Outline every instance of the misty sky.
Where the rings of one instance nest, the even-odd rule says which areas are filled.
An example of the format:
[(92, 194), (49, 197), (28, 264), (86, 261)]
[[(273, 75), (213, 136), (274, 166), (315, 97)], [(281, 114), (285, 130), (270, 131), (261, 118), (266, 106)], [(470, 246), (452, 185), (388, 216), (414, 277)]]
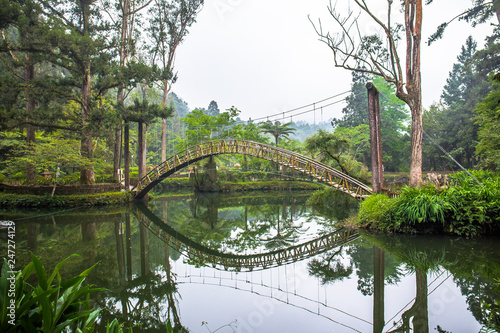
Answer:
[[(324, 29), (333, 32), (337, 29), (327, 11), (328, 0), (206, 0), (204, 6), (185, 41), (178, 49), (175, 66), (179, 77), (172, 90), (186, 101), (191, 109), (198, 107), (207, 108), (211, 100), (215, 100), (222, 111), (232, 106), (241, 110), (241, 119), (264, 117), (313, 103), (350, 90), (351, 72), (334, 66), (332, 53), (324, 43), (320, 42), (308, 17), (315, 21), (321, 18)], [(488, 23), (473, 29), (468, 23), (455, 21), (448, 29), (443, 39), (429, 46), (422, 44), (422, 71), (423, 103), (425, 108), (439, 99), (448, 74), (468, 35), (473, 35), (480, 48), (484, 43), (484, 37), (493, 30)], [(428, 38), (439, 24), (452, 18), (470, 6), (472, 0), (435, 0), (433, 4), (424, 7), (423, 42)], [(346, 94), (326, 101), (323, 105), (338, 101), (339, 103), (324, 108), (322, 117), (318, 106), (315, 118), (313, 113), (292, 117), (292, 121), (305, 120), (312, 122), (325, 121), (333, 117), (340, 117)], [(384, 15), (386, 0), (368, 0), (376, 15)], [(370, 20), (360, 20), (359, 24), (362, 31), (373, 32), (376, 27)], [(396, 10), (400, 6), (395, 4), (395, 17), (403, 15)], [(289, 121), (291, 112), (284, 120)], [(404, 62), (404, 52), (400, 53)], [(346, 1), (338, 2), (345, 6)]]

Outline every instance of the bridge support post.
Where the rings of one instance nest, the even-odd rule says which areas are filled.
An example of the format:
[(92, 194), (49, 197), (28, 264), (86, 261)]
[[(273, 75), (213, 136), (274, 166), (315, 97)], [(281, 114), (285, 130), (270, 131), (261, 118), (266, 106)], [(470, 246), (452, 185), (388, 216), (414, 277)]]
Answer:
[(206, 163), (205, 168), (207, 174), (211, 183), (213, 184), (216, 183), (217, 179), (217, 166), (213, 158), (213, 156), (210, 156), (209, 161)]
[(368, 95), (368, 108), (370, 132), (371, 158), (372, 180), (373, 193), (380, 193), (384, 183), (383, 173), (382, 154), (381, 142), (380, 119), (379, 97), (379, 93), (374, 84), (370, 82), (366, 84)]

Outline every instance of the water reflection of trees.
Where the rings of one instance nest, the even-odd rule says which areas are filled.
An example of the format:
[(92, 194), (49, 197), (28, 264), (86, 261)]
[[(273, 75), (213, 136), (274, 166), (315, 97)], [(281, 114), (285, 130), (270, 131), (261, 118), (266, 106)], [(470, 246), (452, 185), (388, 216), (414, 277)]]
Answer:
[[(128, 327), (139, 327), (142, 332), (164, 332), (166, 323), (169, 319), (176, 332), (187, 332), (188, 330), (182, 326), (178, 309), (178, 292), (176, 280), (176, 276), (171, 269), (170, 246), (156, 239), (149, 238), (149, 230), (141, 223), (135, 225), (139, 227), (132, 228), (130, 214), (126, 213), (124, 215), (125, 233), (122, 224), (115, 224), (114, 230), (116, 242), (117, 268), (119, 279), (112, 279), (108, 281), (107, 287), (109, 291), (96, 299), (96, 303), (101, 307), (102, 326), (116, 317)], [(139, 243), (139, 258), (133, 258), (132, 246), (134, 241)], [(154, 247), (155, 251), (151, 253), (152, 243), (155, 243)], [(156, 258), (151, 260), (152, 255)]]
[(401, 323), (393, 332), (410, 332), (410, 321), (413, 317), (414, 332), (428, 332), (427, 279), (428, 273), (444, 269), (453, 274), (453, 280), (460, 289), (462, 294), (465, 298), (469, 309), (477, 321), (484, 325), (491, 325), (491, 319), (498, 325), (498, 314), (492, 313), (483, 304), (491, 304), (500, 299), (500, 293), (497, 280), (500, 275), (500, 255), (497, 250), (498, 244), (496, 239), (467, 239), (442, 236), (431, 236), (421, 237), (386, 235), (375, 235), (367, 234), (365, 237), (395, 257), (409, 272), (415, 274), (417, 295), (413, 306), (403, 313)]
[[(298, 222), (299, 217), (305, 212), (307, 196), (303, 194), (297, 195), (287, 193), (278, 195), (248, 196), (233, 197), (210, 194), (201, 194), (193, 196), (186, 202), (169, 202), (169, 216), (167, 224), (183, 234), (189, 235), (192, 240), (197, 243), (215, 250), (229, 250), (240, 253), (253, 250), (263, 246), (271, 250), (286, 247), (298, 241), (301, 234), (304, 230), (302, 224)], [(155, 214), (159, 216), (159, 203), (155, 206), (150, 207)]]
[[(402, 311), (400, 319), (389, 331), (394, 332), (429, 332), (428, 283), (428, 274), (440, 272), (444, 269), (452, 274), (453, 280), (465, 298), (468, 308), (479, 323), (496, 327), (500, 324), (496, 308), (485, 306), (485, 304), (495, 304), (500, 298), (500, 291), (498, 287), (498, 276), (500, 276), (500, 254), (496, 250), (498, 245), (494, 239), (469, 240), (446, 237), (413, 237), (409, 236), (364, 234), (364, 240), (328, 252), (310, 261), (308, 267), (310, 275), (317, 277), (324, 284), (335, 283), (355, 274), (358, 282), (358, 290), (364, 295), (373, 295), (374, 303), (373, 323), (375, 332), (382, 332), (384, 328), (384, 285), (399, 283), (404, 276), (413, 275), (415, 279), (416, 297), (410, 307)], [(433, 330), (445, 332), (438, 324)]]

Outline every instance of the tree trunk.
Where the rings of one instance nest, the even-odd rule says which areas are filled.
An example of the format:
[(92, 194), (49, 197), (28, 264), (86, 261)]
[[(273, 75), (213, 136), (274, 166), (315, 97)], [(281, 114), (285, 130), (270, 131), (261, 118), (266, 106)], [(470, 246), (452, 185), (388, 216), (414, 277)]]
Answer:
[(373, 84), (369, 82), (366, 85), (368, 93), (368, 109), (370, 132), (371, 159), (372, 181), (373, 193), (380, 193), (382, 189), (384, 181), (383, 176), (382, 151), (380, 124), (379, 94), (379, 92)]
[[(162, 125), (161, 146), (161, 162), (165, 161), (166, 159), (167, 133), (167, 125), (166, 120), (164, 117), (162, 120)], [(168, 95), (170, 90), (170, 86), (168, 82), (164, 82), (163, 91), (163, 96), (162, 103), (163, 107), (166, 107), (168, 102)]]
[(416, 270), (415, 274), (416, 278), (416, 294), (414, 306), (415, 308), (415, 312), (413, 320), (413, 324), (415, 332), (429, 332), (428, 302), (427, 271)]
[[(406, 87), (408, 94), (403, 97), (398, 96), (408, 104), (411, 110), (412, 124), (411, 158), (410, 175), (410, 184), (417, 187), (422, 181), (422, 151), (423, 129), (422, 108), (421, 85), (420, 58), (422, 19), (423, 8), (422, 7), (422, 0), (405, 0), (405, 19), (406, 41)], [(397, 91), (403, 88), (398, 86)]]
[(166, 159), (166, 151), (167, 131), (167, 122), (166, 118), (162, 118), (162, 125), (161, 144), (161, 158), (160, 163), (164, 162)]
[(139, 122), (138, 125), (138, 175), (139, 179), (142, 179), (146, 174), (146, 137), (147, 129), (146, 125), (142, 122)]
[[(125, 67), (128, 61), (128, 47), (129, 43), (128, 38), (129, 24), (128, 26), (129, 18), (129, 0), (123, 0), (122, 3), (122, 14), (120, 46), (120, 67)], [(119, 180), (118, 170), (119, 170), (121, 165), (122, 145), (122, 125), (121, 120), (119, 126), (115, 130), (114, 157), (113, 172), (115, 180)], [(123, 85), (119, 85), (117, 93), (117, 104), (119, 105), (124, 103), (125, 97), (125, 93)]]
[(88, 60), (85, 65), (82, 86), (82, 127), (81, 150), (81, 155), (91, 164), (82, 167), (80, 173), (80, 184), (95, 184), (95, 176), (93, 164), (93, 140), (92, 133), (89, 127), (91, 108), (91, 87), (90, 64), (90, 60)]
[(385, 275), (384, 271), (385, 267), (385, 255), (384, 251), (377, 247), (373, 246), (374, 277), (373, 282), (373, 324), (373, 333), (382, 333), (385, 325), (384, 314), (384, 291)]
[[(25, 92), (27, 121), (29, 121), (34, 109), (34, 102), (30, 87), (31, 83), (34, 78), (34, 65), (29, 63), (29, 55), (26, 54), (25, 57), (28, 63), (25, 67), (25, 83), (26, 85)], [(26, 139), (27, 145), (29, 150), (32, 150), (35, 142), (36, 137), (35, 128), (31, 125), (26, 125)], [(26, 179), (28, 183), (36, 183), (37, 177), (37, 171), (35, 166), (31, 163), (27, 163), (26, 168)]]
[(129, 122), (126, 122), (124, 128), (124, 173), (125, 189), (128, 190), (130, 189), (130, 154), (129, 133)]
[(113, 174), (116, 181), (120, 181), (119, 176), (119, 170), (121, 166), (122, 144), (122, 128), (121, 121), (120, 119), (120, 124), (115, 130), (115, 139), (113, 153), (114, 153), (113, 164)]
[[(142, 122), (139, 122), (138, 125), (138, 167), (138, 180), (141, 180), (145, 176), (147, 172), (146, 167), (146, 155), (147, 151), (146, 147), (147, 125)], [(143, 200), (147, 200), (147, 193), (143, 199)]]

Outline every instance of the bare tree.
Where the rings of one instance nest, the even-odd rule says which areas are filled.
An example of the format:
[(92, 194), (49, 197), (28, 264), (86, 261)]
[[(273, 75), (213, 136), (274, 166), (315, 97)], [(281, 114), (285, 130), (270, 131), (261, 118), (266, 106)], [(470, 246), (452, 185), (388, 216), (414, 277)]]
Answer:
[[(162, 71), (160, 83), (163, 94), (162, 104), (166, 107), (168, 100), (168, 95), (172, 86), (177, 79), (177, 73), (174, 72), (174, 67), (175, 55), (177, 48), (182, 42), (188, 33), (188, 29), (195, 21), (197, 15), (203, 6), (204, 0), (155, 0), (154, 4), (149, 13), (152, 18), (149, 29), (149, 33), (152, 43), (151, 53), (153, 54), (153, 65), (160, 64)], [(161, 158), (163, 162), (166, 158), (166, 119), (162, 119)]]
[[(312, 23), (321, 41), (325, 43), (333, 52), (335, 66), (353, 71), (367, 73), (383, 77), (386, 81), (394, 84), (396, 88), (396, 96), (407, 104), (411, 110), (412, 124), (410, 184), (416, 187), (422, 180), (422, 137), (423, 139), (420, 57), (422, 21), (422, 0), (402, 0), (401, 4), (404, 14), (404, 24), (395, 23), (391, 21), (392, 15), (393, 0), (387, 0), (387, 14), (385, 18), (377, 17), (364, 0), (353, 0), (360, 11), (358, 15), (349, 10), (345, 16), (341, 15), (330, 1), (328, 8), (329, 13), (341, 30), (334, 34), (324, 31), (321, 20), (316, 24)], [(359, 25), (361, 15), (366, 16), (380, 28), (380, 33), (371, 35), (363, 34)], [(406, 59), (403, 70), (402, 61), (398, 51), (398, 43), (402, 29), (406, 33)]]

